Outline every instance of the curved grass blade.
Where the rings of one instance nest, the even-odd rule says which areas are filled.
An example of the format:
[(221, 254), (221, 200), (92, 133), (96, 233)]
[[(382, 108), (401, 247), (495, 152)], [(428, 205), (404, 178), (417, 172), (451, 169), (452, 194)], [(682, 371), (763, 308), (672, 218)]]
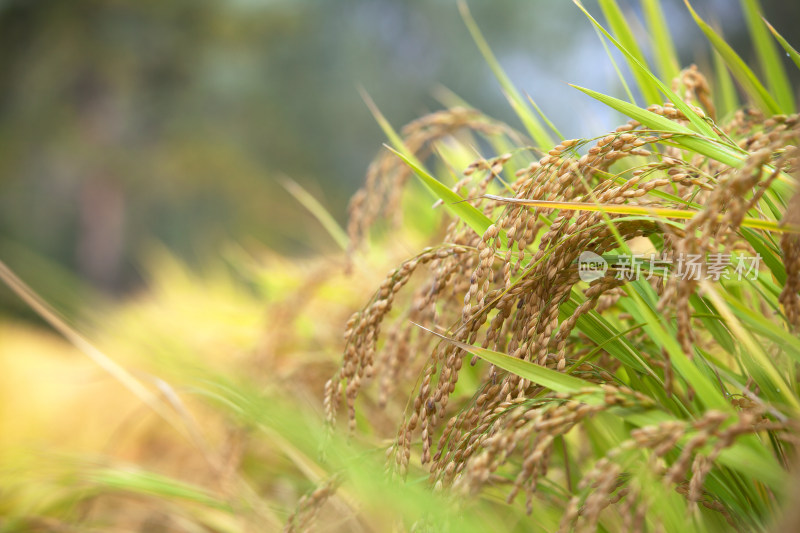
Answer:
[(298, 183), (287, 176), (283, 176), (280, 180), (281, 185), (302, 205), (312, 214), (323, 227), (342, 250), (346, 251), (349, 246), (349, 239), (346, 233), (333, 217), (317, 199)]
[(607, 44), (605, 38), (604, 40), (603, 35), (596, 26), (594, 30), (600, 41), (609, 60), (630, 103), (636, 106), (636, 100), (627, 82)]
[(740, 359), (750, 375), (758, 385), (764, 395), (771, 400), (792, 408), (795, 413), (800, 411), (800, 402), (784, 378), (776, 367), (773, 360), (738, 319), (728, 305), (727, 301), (720, 295), (711, 283), (703, 279), (700, 284), (705, 294), (715, 306), (719, 315), (723, 317), (728, 328), (738, 341), (742, 347)]
[(648, 68), (645, 58), (629, 25), (616, 0), (600, 0), (599, 5), (611, 29), (618, 40), (630, 53), (632, 57), (628, 57), (628, 62), (646, 103), (651, 104), (658, 104), (662, 101), (658, 86), (649, 76), (632, 61), (633, 59), (646, 68)]
[(601, 393), (602, 389), (597, 385), (579, 378), (498, 352), (464, 343), (458, 341), (414, 323), (415, 325), (471, 354), (475, 355), (496, 366), (523, 378), (558, 392), (568, 393), (585, 392), (594, 392)]
[[(408, 150), (400, 136), (395, 131), (366, 92), (362, 90), (362, 96), (375, 118), (394, 148), (385, 145), (387, 149), (394, 153), (410, 167), (436, 199), (441, 199), (449, 211), (455, 216), (460, 219), (480, 235), (484, 233), (493, 222), (479, 210), (467, 202), (458, 194), (443, 184), (425, 170), (422, 164), (416, 156)], [(499, 237), (504, 247), (507, 243), (507, 238), (504, 231), (500, 230)]]
[(458, 6), (462, 17), (475, 43), (500, 84), (510, 104), (520, 119), (528, 133), (540, 149), (550, 148), (554, 143), (544, 127), (534, 114), (500, 65), (473, 18), (465, 1), (460, 0)]
[(612, 36), (608, 32), (605, 28), (596, 21), (580, 2), (580, 0), (572, 0), (599, 30), (627, 57), (631, 65), (651, 78), (658, 87), (661, 92), (685, 115), (697, 132), (702, 134), (707, 137), (714, 139), (720, 138), (707, 121), (692, 110), (681, 98), (656, 76), (644, 65), (636, 59), (634, 55), (623, 46)]
[(659, 0), (642, 0), (642, 7), (649, 34), (653, 42), (653, 49), (655, 60), (661, 79), (666, 80), (673, 80), (679, 73), (679, 63), (678, 58)]
[[(467, 202), (459, 195), (433, 177), (417, 162), (389, 146), (385, 145), (387, 149), (394, 153), (409, 166), (425, 185), (437, 198), (442, 200), (448, 210), (474, 230), (478, 235), (483, 235), (493, 222), (479, 210)], [(499, 237), (504, 247), (507, 245), (507, 238), (504, 231), (500, 230)]]
[(757, 0), (741, 0), (746, 22), (758, 56), (762, 72), (765, 77), (770, 91), (781, 108), (788, 113), (794, 113), (794, 95), (782, 62), (766, 27), (763, 22), (762, 10)]
[(731, 146), (719, 141), (699, 136), (693, 131), (688, 128), (666, 118), (619, 99), (588, 89), (575, 85), (571, 86), (598, 100), (645, 125), (649, 128), (658, 131), (663, 131), (680, 135), (671, 139), (685, 148), (706, 156), (736, 168), (740, 168), (744, 163), (745, 158), (741, 151), (738, 147)]
[(712, 29), (695, 11), (688, 0), (683, 0), (695, 21), (712, 45), (720, 54), (735, 78), (736, 78), (748, 94), (762, 110), (771, 114), (780, 114), (785, 112), (742, 59), (725, 40)]
[(792, 60), (800, 70), (800, 53), (788, 43), (784, 37), (780, 34), (777, 31), (771, 24), (764, 19), (764, 22), (767, 26), (775, 38), (783, 48), (787, 54)]
[(717, 120), (724, 119), (740, 108), (739, 98), (731, 75), (722, 58), (715, 49), (712, 53), (715, 77), (715, 99), (717, 110)]
[(770, 91), (774, 96), (779, 105), (790, 113), (794, 113), (795, 108), (793, 91), (779, 53), (771, 39), (758, 0), (741, 0), (742, 6), (747, 24), (757, 52), (762, 71), (766, 78)]
[(202, 487), (155, 473), (128, 467), (129, 468), (102, 468), (84, 473), (86, 480), (91, 483), (108, 489), (168, 499), (178, 499), (190, 501), (209, 507), (227, 511), (232, 511), (230, 504), (217, 498), (214, 494)]
[(540, 117), (545, 123), (552, 131), (557, 137), (562, 142), (565, 138), (564, 136), (552, 122), (544, 113), (532, 98), (530, 95), (526, 94), (528, 100)]

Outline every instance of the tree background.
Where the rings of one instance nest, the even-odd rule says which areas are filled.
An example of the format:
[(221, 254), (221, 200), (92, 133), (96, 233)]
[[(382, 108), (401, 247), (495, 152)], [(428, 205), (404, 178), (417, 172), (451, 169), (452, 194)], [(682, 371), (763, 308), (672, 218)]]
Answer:
[[(276, 178), (287, 174), (307, 187), (342, 222), (347, 203), (384, 138), (356, 90), (362, 85), (396, 127), (440, 105), (431, 94), (439, 84), (448, 87), (471, 104), (499, 118), (515, 122), (497, 84), (468, 35), (453, 0), (343, 0), (331, 1), (233, 0), (225, 2), (206, 0), (5, 0), (0, 9), (0, 257), (63, 307), (96, 292), (121, 296), (140, 286), (139, 259), (157, 242), (195, 264), (220, 254), (226, 242), (256, 243), (288, 253), (305, 254), (332, 246), (313, 220), (279, 185)], [(471, 9), (499, 59), (518, 87), (530, 93), (569, 138), (600, 131), (621, 120), (585, 98), (583, 107), (560, 103), (581, 100), (565, 83), (572, 82), (606, 92), (618, 91), (618, 81), (589, 23), (570, 1), (511, 0), (503, 2), (471, 2)], [(696, 1), (696, 8), (721, 24), (739, 52), (751, 49), (736, 1)], [(792, 2), (763, 1), (766, 17), (796, 45), (800, 5)], [(681, 43), (702, 42), (681, 1), (667, 3), (669, 24)], [(19, 314), (23, 308), (6, 292), (0, 292), (0, 311)], [(695, 50), (682, 48), (683, 66), (710, 61)], [(635, 11), (637, 2), (620, 2)]]

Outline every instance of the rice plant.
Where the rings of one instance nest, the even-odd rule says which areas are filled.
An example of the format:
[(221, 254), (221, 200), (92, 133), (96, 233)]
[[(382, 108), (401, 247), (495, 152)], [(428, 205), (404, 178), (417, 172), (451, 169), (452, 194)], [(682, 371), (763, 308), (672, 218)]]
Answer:
[[(365, 394), (381, 406), (400, 397), (398, 428), (387, 453), (391, 472), (401, 480), (425, 472), (428, 485), (466, 509), (477, 501), (493, 502), (499, 515), (510, 505), (521, 504), (530, 518), (520, 518), (509, 527), (550, 531), (765, 531), (773, 528), (787, 500), (800, 419), (798, 328), (800, 324), (800, 229), (796, 188), (800, 118), (795, 113), (795, 94), (769, 31), (795, 61), (798, 55), (762, 18), (756, 1), (742, 1), (766, 84), (686, 2), (722, 66), (713, 82), (694, 65), (680, 70), (657, 1), (645, 2), (651, 51), (661, 76), (654, 74), (617, 3), (600, 1), (610, 32), (585, 11), (590, 22), (626, 59), (643, 104), (576, 87), (630, 118), (625, 124), (590, 139), (552, 139), (550, 122), (510, 84), (463, 2), (464, 19), (527, 132), (521, 134), (463, 105), (422, 117), (397, 134), (370, 100), (366, 99), (391, 143), (369, 170), (367, 183), (351, 203), (350, 243), (358, 243), (379, 215), (391, 218), (397, 213), (401, 190), (415, 174), (446, 212), (446, 225), (436, 243), (393, 269), (369, 301), (347, 324), (342, 367), (326, 385), (325, 407), (328, 423), (335, 428), (342, 406), (351, 432), (359, 432), (358, 398)], [(741, 106), (731, 83), (732, 74), (746, 99)], [(561, 511), (558, 520), (542, 521), (553, 508)]]
[[(284, 184), (347, 253), (347, 260), (255, 258), (238, 248), (226, 250), (224, 266), (199, 278), (159, 253), (147, 296), (95, 315), (91, 342), (0, 263), (1, 278), (117, 383), (113, 392), (86, 401), (146, 422), (115, 422), (115, 440), (96, 455), (7, 453), (0, 457), (0, 531), (476, 531), (795, 531), (800, 519), (790, 505), (800, 487), (794, 480), (800, 420), (800, 295), (800, 196), (796, 193), (800, 116), (782, 57), (785, 53), (800, 68), (800, 54), (761, 17), (757, 0), (741, 0), (759, 61), (758, 76), (687, 1), (686, 6), (709, 41), (717, 70), (712, 74), (679, 63), (658, 0), (641, 0), (649, 43), (637, 43), (629, 21), (614, 0), (599, 1), (608, 29), (587, 12), (587, 20), (625, 58), (634, 87), (621, 77), (625, 100), (577, 86), (572, 98), (595, 98), (627, 117), (624, 124), (591, 138), (565, 139), (537, 105), (512, 85), (463, 2), (460, 6), (467, 27), (519, 118), (520, 130), (486, 116), (447, 91), (439, 95), (446, 109), (420, 118), (396, 133), (365, 92), (365, 99), (390, 142), (367, 171), (366, 185), (353, 197), (346, 231), (296, 182)], [(391, 232), (407, 235), (420, 249), (410, 257)], [(370, 238), (374, 225), (389, 229), (388, 238)]]

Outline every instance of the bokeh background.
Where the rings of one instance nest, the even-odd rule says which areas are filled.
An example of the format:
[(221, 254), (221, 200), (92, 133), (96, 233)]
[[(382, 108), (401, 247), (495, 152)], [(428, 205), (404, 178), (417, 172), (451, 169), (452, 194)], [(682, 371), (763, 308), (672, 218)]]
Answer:
[[(155, 246), (163, 246), (193, 265), (218, 257), (227, 242), (263, 246), (296, 256), (330, 250), (334, 246), (312, 217), (279, 185), (279, 177), (288, 175), (303, 185), (341, 222), (345, 221), (347, 200), (361, 182), (366, 167), (384, 139), (356, 89), (363, 86), (396, 127), (441, 105), (435, 98), (437, 87), (446, 87), (488, 114), (517, 124), (497, 84), (467, 33), (454, 0), (226, 0), (3, 0), (0, 9), (0, 257), (62, 310), (76, 309), (98, 294), (119, 298), (136, 291), (142, 284), (141, 259)], [(518, 87), (531, 95), (568, 137), (604, 130), (619, 120), (604, 107), (574, 93), (567, 82), (620, 94), (615, 72), (589, 22), (569, 0), (508, 0), (501, 2), (471, 2), (471, 10), (500, 61)], [(680, 0), (664, 6), (683, 61), (708, 64), (707, 50)], [(726, 35), (742, 53), (750, 49), (737, 1), (695, 0), (699, 11), (725, 28)], [(767, 17), (795, 44), (800, 2), (762, 1)], [(29, 312), (6, 289), (0, 289), (0, 312), (20, 316)], [(621, 2), (635, 12), (639, 2)]]

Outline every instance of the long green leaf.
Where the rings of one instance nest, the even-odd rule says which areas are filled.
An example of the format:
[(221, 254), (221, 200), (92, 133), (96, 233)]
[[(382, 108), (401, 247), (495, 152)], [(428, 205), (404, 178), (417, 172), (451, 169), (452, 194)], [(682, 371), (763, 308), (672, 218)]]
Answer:
[(735, 354), (735, 350), (736, 346), (730, 334), (720, 322), (723, 319), (717, 315), (707, 300), (696, 294), (690, 295), (690, 302), (704, 326), (712, 335), (717, 343), (729, 354)]
[(800, 53), (786, 41), (786, 39), (768, 22), (764, 20), (765, 23), (775, 38), (783, 48), (787, 54), (792, 60), (800, 70)]
[(496, 366), (523, 378), (558, 392), (569, 393), (584, 392), (602, 392), (601, 388), (595, 384), (567, 374), (560, 372), (498, 352), (464, 343), (433, 331), (418, 324), (414, 324), (419, 327), (448, 342), (467, 352), (477, 356)]
[(796, 363), (800, 363), (800, 339), (793, 335), (788, 331), (777, 325), (762, 313), (751, 308), (746, 305), (726, 291), (721, 291), (720, 293), (729, 305), (734, 314), (750, 326), (752, 330), (770, 339), (781, 346), (783, 352), (791, 357)]
[(785, 284), (787, 276), (786, 271), (781, 258), (778, 254), (773, 252), (764, 242), (761, 236), (751, 229), (743, 229), (741, 232), (742, 236), (750, 243), (753, 248), (762, 258), (774, 277), (781, 285)]
[(287, 176), (279, 180), (283, 187), (302, 205), (312, 214), (340, 247), (346, 251), (349, 245), (349, 239), (347, 234), (323, 205), (311, 194), (299, 184)]
[[(455, 216), (463, 221), (477, 233), (482, 236), (493, 222), (479, 210), (467, 202), (459, 195), (443, 184), (425, 170), (423, 165), (419, 160), (405, 145), (402, 139), (395, 131), (366, 92), (362, 91), (362, 96), (370, 109), (376, 120), (393, 146), (387, 148), (394, 153), (410, 167), (435, 198), (443, 201), (447, 209)], [(504, 230), (500, 230), (499, 237), (504, 246), (508, 243)]]
[(635, 289), (633, 285), (629, 284), (624, 286), (624, 290), (629, 297), (620, 301), (626, 310), (633, 315), (635, 322), (646, 324), (642, 327), (654, 341), (668, 352), (671, 364), (688, 385), (695, 390), (697, 399), (707, 408), (713, 408), (728, 412), (732, 411), (732, 407), (718, 387), (699, 367), (696, 361), (692, 361), (683, 351), (675, 336), (674, 328), (657, 310), (654, 305), (650, 305)]
[(794, 96), (783, 63), (763, 21), (762, 12), (758, 0), (741, 0), (742, 7), (751, 37), (755, 46), (761, 67), (771, 93), (781, 108), (788, 113), (795, 113)]
[[(598, 346), (602, 346), (606, 352), (629, 368), (649, 375), (657, 381), (660, 381), (658, 377), (643, 359), (631, 342), (617, 331), (601, 314), (593, 310), (580, 316), (576, 324), (576, 328)], [(575, 311), (585, 300), (585, 296), (573, 287), (569, 300), (563, 303), (559, 311), (559, 315), (562, 320), (574, 315)]]
[(154, 473), (141, 470), (137, 468), (102, 468), (83, 474), (89, 482), (111, 489), (163, 498), (174, 498), (187, 500), (211, 507), (230, 511), (230, 505), (218, 499), (206, 489)]
[(673, 137), (673, 141), (688, 149), (736, 168), (742, 167), (746, 158), (738, 148), (700, 136), (688, 128), (657, 114), (616, 98), (588, 89), (575, 85), (571, 86), (598, 100), (643, 124), (653, 130), (678, 134), (680, 137)]
[[(459, 195), (443, 184), (430, 174), (416, 162), (402, 153), (390, 147), (385, 146), (407, 164), (435, 197), (442, 200), (449, 211), (464, 222), (478, 234), (482, 236), (493, 222), (479, 210), (467, 202)], [(499, 237), (503, 246), (507, 246), (507, 238), (504, 231), (500, 230)]]
[(715, 99), (717, 111), (717, 120), (724, 120), (733, 114), (736, 110), (740, 108), (739, 99), (732, 77), (721, 56), (715, 49), (712, 53), (714, 66), (715, 94)]
[(494, 55), (471, 14), (465, 0), (459, 0), (459, 9), (462, 17), (475, 43), (500, 84), (510, 104), (520, 119), (529, 134), (540, 149), (547, 149), (554, 144), (548, 133), (509, 78)]
[(696, 131), (707, 137), (714, 139), (720, 138), (707, 121), (692, 110), (668, 85), (664, 83), (644, 65), (636, 59), (637, 58), (612, 36), (608, 32), (603, 26), (599, 24), (583, 6), (579, 0), (572, 0), (584, 13), (595, 26), (626, 56), (630, 64), (638, 70), (652, 79), (659, 89), (675, 106), (679, 110), (686, 116)]
[(617, 64), (617, 63), (612, 52), (608, 46), (601, 31), (596, 26), (594, 29), (610, 62), (625, 93), (632, 104), (636, 104), (635, 98), (624, 75)]
[(530, 95), (526, 95), (530, 104), (531, 104), (537, 113), (544, 122), (557, 137), (561, 141), (565, 139), (564, 135), (562, 134), (554, 124), (546, 115), (535, 102)]
[[(600, 387), (584, 380), (497, 352), (463, 343), (416, 324), (419, 327), (471, 354), (475, 355), (498, 367), (558, 392), (571, 393), (584, 391), (588, 393), (583, 399), (588, 403), (598, 403), (601, 399), (598, 393), (603, 392)], [(721, 463), (755, 478), (763, 481), (772, 489), (780, 492), (784, 491), (785, 477), (773, 458), (761, 448), (755, 447), (753, 437), (743, 436), (729, 448), (722, 451), (719, 458)], [(676, 418), (663, 411), (654, 410), (642, 413), (624, 413), (625, 420), (640, 427), (662, 423)], [(706, 391), (699, 379), (691, 380), (700, 395), (717, 397), (717, 402), (712, 401), (705, 404), (728, 412), (732, 411), (730, 404), (714, 391)], [(696, 369), (685, 357), (681, 363)]]
[(800, 402), (775, 365), (774, 360), (766, 353), (761, 345), (755, 339), (750, 331), (746, 329), (734, 314), (727, 302), (709, 282), (704, 280), (700, 282), (702, 289), (714, 305), (719, 313), (725, 320), (728, 327), (740, 343), (742, 348), (740, 358), (743, 364), (766, 397), (773, 401), (778, 401), (783, 404), (790, 407), (796, 412), (800, 411)]
[[(599, 5), (610, 27), (618, 41), (628, 50), (635, 61), (648, 68), (644, 55), (639, 47), (636, 39), (626, 19), (615, 0), (600, 0)], [(646, 103), (651, 104), (660, 104), (662, 100), (658, 87), (648, 75), (628, 58), (629, 64)]]
[(642, 6), (648, 31), (652, 41), (655, 60), (661, 79), (668, 81), (674, 79), (679, 73), (679, 63), (677, 54), (668, 28), (666, 24), (666, 18), (663, 13), (659, 0), (642, 0)]
[(712, 29), (695, 11), (688, 0), (683, 0), (695, 21), (713, 46), (720, 54), (732, 73), (748, 94), (762, 110), (771, 114), (779, 114), (785, 112), (742, 59), (725, 40)]
[(422, 167), (422, 163), (418, 159), (405, 145), (402, 139), (397, 133), (369, 95), (363, 88), (358, 88), (362, 97), (376, 121), (393, 147), (407, 158), (412, 161), (417, 165)]

